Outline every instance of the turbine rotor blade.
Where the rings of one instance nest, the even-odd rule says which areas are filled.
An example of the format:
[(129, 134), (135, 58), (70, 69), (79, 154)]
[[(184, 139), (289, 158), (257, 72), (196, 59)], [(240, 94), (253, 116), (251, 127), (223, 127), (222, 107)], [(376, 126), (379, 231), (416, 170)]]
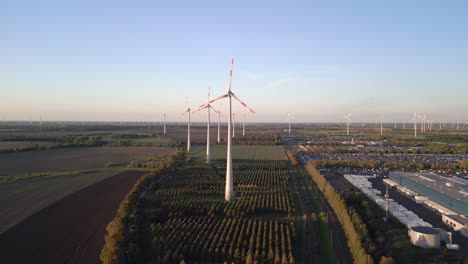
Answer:
[(205, 108), (210, 106), (210, 104), (206, 103), (208, 104), (203, 104), (198, 107), (199, 108)]
[(231, 89), (232, 78), (232, 74), (234, 62), (234, 58), (232, 58), (232, 60), (230, 70), (229, 78), (228, 82), (227, 93), (229, 93)]
[(214, 112), (218, 113), (219, 111), (214, 108), (210, 105), (207, 106), (207, 107), (212, 109)]
[(241, 103), (241, 105), (242, 105), (246, 108), (253, 113), (254, 113), (256, 112), (252, 109), (245, 103), (241, 100), (233, 93), (230, 94), (235, 98), (235, 99)]
[(209, 107), (210, 106), (204, 106), (206, 107), (201, 107), (191, 113), (195, 113), (200, 111)]
[(214, 102), (229, 96), (229, 94), (227, 93), (225, 94), (220, 96), (216, 98), (209, 101), (209, 105), (210, 104)]

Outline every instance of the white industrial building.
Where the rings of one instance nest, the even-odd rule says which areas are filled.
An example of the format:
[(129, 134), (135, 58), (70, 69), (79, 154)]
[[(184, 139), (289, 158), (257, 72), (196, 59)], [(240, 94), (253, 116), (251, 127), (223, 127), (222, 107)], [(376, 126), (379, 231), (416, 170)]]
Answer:
[[(417, 246), (425, 248), (436, 248), (440, 247), (441, 233), (445, 237), (446, 232), (433, 228), (431, 224), (426, 222), (413, 212), (407, 209), (393, 200), (394, 199), (389, 199), (385, 200), (381, 195), (381, 191), (372, 188), (372, 183), (367, 179), (372, 177), (357, 175), (344, 175), (345, 178), (353, 185), (362, 191), (370, 199), (375, 202), (384, 210), (388, 207), (388, 212), (395, 217), (408, 228), (408, 234), (412, 243)], [(408, 189), (404, 188), (400, 190), (410, 195), (414, 196), (417, 194)], [(395, 186), (400, 186), (389, 179), (386, 183)]]
[(433, 227), (430, 223), (425, 222), (424, 220), (420, 218), (413, 212), (407, 209), (393, 200), (394, 199), (388, 199), (386, 203), (386, 201), (381, 195), (381, 191), (372, 188), (372, 183), (368, 181), (368, 178), (376, 178), (372, 176), (352, 175), (344, 175), (345, 178), (353, 185), (362, 191), (367, 196), (373, 201), (376, 202), (384, 211), (386, 208), (388, 202), (388, 212), (395, 217), (402, 223), (410, 229), (411, 227), (418, 226)]
[(455, 230), (455, 231), (459, 231), (463, 236), (468, 237), (468, 219), (464, 217), (456, 215), (442, 215), (442, 219), (443, 223), (449, 226)]

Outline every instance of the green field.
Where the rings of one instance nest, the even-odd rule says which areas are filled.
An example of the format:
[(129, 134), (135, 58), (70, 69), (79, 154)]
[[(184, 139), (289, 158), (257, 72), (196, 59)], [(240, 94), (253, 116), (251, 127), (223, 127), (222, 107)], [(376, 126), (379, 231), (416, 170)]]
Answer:
[[(286, 160), (283, 146), (279, 146), (275, 145), (273, 146), (239, 145), (233, 145), (232, 153), (233, 159), (244, 160)], [(212, 145), (211, 148), (211, 158), (214, 160), (219, 160), (226, 159), (226, 145)], [(206, 154), (206, 146), (197, 145), (192, 147), (190, 155), (193, 158), (199, 158), (204, 159)]]

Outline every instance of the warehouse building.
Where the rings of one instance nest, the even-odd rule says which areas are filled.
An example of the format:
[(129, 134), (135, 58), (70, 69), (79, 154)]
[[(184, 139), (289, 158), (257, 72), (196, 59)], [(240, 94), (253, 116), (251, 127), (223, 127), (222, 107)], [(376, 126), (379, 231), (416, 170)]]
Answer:
[(442, 218), (443, 223), (451, 227), (456, 231), (458, 231), (463, 235), (468, 238), (468, 220), (467, 218), (456, 215), (443, 215)]
[(448, 209), (446, 214), (452, 214), (452, 212), (462, 215), (468, 215), (468, 185), (466, 180), (454, 177), (452, 178), (443, 177), (435, 174), (429, 173), (392, 172), (391, 172), (389, 174), (389, 179), (415, 192), (421, 196), (426, 196), (429, 200), (434, 202), (434, 206), (442, 205), (438, 207), (444, 207)]

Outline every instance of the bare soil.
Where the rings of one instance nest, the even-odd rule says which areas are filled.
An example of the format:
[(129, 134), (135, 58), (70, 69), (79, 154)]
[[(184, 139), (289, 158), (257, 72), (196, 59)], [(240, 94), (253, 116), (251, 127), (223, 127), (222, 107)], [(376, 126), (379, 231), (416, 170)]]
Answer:
[(129, 171), (118, 174), (72, 194), (33, 215), (4, 233), (0, 237), (0, 262), (5, 264), (30, 263), (100, 263), (99, 256), (104, 240), (105, 228), (115, 215), (119, 205), (131, 188), (144, 172)]

